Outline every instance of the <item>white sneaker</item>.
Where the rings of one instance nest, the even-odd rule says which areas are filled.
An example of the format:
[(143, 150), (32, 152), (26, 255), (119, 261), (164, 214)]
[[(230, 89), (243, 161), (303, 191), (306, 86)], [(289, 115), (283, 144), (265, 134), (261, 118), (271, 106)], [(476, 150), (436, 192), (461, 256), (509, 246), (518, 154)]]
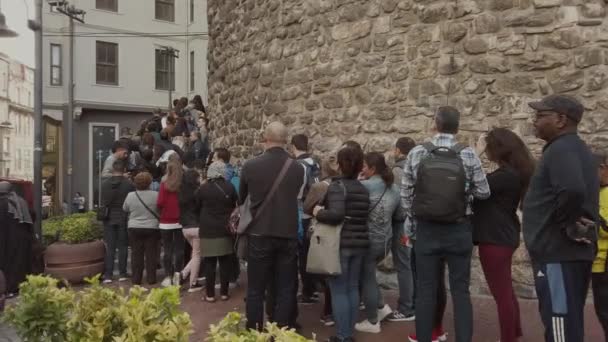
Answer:
[(172, 279), (172, 285), (177, 286), (181, 286), (181, 284), (182, 276), (180, 272), (175, 272)]
[(381, 332), (380, 324), (379, 322), (375, 324), (370, 323), (367, 319), (361, 322), (356, 324), (355, 325), (355, 329), (360, 332), (370, 333), (374, 333), (376, 334)]
[(171, 278), (169, 277), (165, 277), (161, 283), (161, 287), (167, 287), (171, 286)]
[(110, 284), (112, 283), (112, 279), (111, 279), (107, 278), (109, 279), (104, 279), (102, 283), (105, 284)]
[(378, 322), (381, 322), (391, 314), (392, 314), (392, 310), (388, 304), (386, 304), (383, 308), (378, 310)]

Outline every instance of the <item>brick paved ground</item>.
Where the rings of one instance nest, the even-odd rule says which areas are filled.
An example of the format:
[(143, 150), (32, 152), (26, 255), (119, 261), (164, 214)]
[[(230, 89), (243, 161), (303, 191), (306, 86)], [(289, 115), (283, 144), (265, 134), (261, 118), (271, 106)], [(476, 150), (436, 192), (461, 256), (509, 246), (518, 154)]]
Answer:
[[(225, 303), (216, 302), (212, 304), (201, 301), (202, 293), (184, 295), (183, 307), (191, 314), (195, 327), (195, 332), (192, 341), (204, 341), (208, 325), (217, 322), (227, 311), (234, 310), (243, 312), (245, 307), (243, 300), (244, 288), (235, 290), (230, 301)], [(489, 297), (477, 297), (473, 298), (475, 326), (474, 342), (495, 342), (499, 340), (498, 321), (494, 301)], [(520, 300), (524, 337), (521, 342), (544, 342), (542, 325), (538, 313), (536, 300)], [(379, 335), (358, 333), (355, 337), (358, 342), (392, 341), (399, 342), (407, 342), (407, 334), (414, 331), (414, 323), (404, 322), (406, 323), (386, 323), (382, 325), (383, 332)], [(333, 328), (325, 328), (319, 322), (321, 305), (300, 306), (300, 316), (299, 321), (304, 328), (305, 336), (310, 337), (314, 333), (317, 337), (317, 341), (322, 341), (334, 332)], [(586, 342), (598, 342), (603, 340), (602, 333), (591, 304), (587, 304), (585, 313), (586, 321)], [(448, 337), (454, 336), (452, 310), (449, 304), (444, 322)], [(386, 293), (388, 304), (395, 304), (395, 293)], [(447, 341), (454, 341), (451, 337)]]
[[(245, 305), (243, 300), (244, 288), (242, 287), (233, 291), (231, 299), (227, 302), (217, 302), (212, 304), (201, 301), (202, 292), (191, 294), (184, 292), (182, 306), (190, 314), (195, 327), (195, 332), (191, 341), (204, 341), (209, 325), (217, 322), (229, 311), (244, 311)], [(488, 297), (475, 297), (473, 301), (475, 318), (475, 329), (474, 342), (495, 342), (499, 339), (498, 332), (498, 322), (493, 299)], [(528, 300), (520, 300), (524, 337), (521, 342), (543, 342), (543, 329), (538, 314), (536, 301)], [(382, 325), (383, 332), (379, 335), (358, 333), (356, 336), (357, 342), (364, 342), (387, 341), (403, 342), (407, 341), (407, 334), (414, 331), (414, 323), (386, 323)], [(300, 306), (300, 316), (299, 321), (304, 328), (304, 334), (309, 337), (314, 333), (317, 337), (317, 341), (322, 341), (333, 333), (333, 328), (326, 328), (319, 323), (320, 305)], [(597, 342), (602, 341), (602, 332), (591, 304), (587, 304), (585, 313), (586, 321), (586, 342)], [(5, 325), (0, 322), (0, 342), (17, 342), (16, 335)], [(449, 304), (444, 323), (449, 337), (454, 335), (452, 322), (453, 318), (451, 307)], [(395, 303), (395, 293), (387, 291), (386, 296), (389, 304)], [(447, 341), (454, 341), (450, 337)]]

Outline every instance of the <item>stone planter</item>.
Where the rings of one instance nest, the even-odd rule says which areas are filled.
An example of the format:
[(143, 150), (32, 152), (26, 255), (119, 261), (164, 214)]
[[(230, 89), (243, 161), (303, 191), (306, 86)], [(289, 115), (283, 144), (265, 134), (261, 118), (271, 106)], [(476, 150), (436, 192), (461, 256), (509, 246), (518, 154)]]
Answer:
[(102, 241), (98, 240), (96, 241), (78, 244), (53, 243), (45, 250), (45, 273), (59, 279), (66, 280), (71, 283), (79, 283), (83, 281), (85, 277), (90, 277), (103, 272), (104, 266), (105, 247)]

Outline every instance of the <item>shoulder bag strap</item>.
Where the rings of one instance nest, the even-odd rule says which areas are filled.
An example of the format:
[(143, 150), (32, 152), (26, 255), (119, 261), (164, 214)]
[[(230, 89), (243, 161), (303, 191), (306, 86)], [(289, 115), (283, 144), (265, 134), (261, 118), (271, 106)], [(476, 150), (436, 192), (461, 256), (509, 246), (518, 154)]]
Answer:
[(136, 196), (139, 200), (142, 205), (158, 220), (159, 219), (159, 215), (148, 207), (144, 202), (139, 195), (137, 191), (135, 191)]
[(281, 183), (285, 176), (289, 168), (294, 160), (288, 157), (283, 166), (278, 176), (275, 180), (269, 192), (261, 205), (258, 210), (257, 210), (253, 219), (254, 220), (258, 218), (262, 212), (276, 192), (280, 183)]
[(229, 196), (219, 184), (218, 185), (216, 181), (212, 182), (223, 194), (225, 197), (225, 198), (229, 199)]
[(381, 196), (371, 209), (370, 208), (369, 213), (373, 212), (373, 211), (378, 205), (381, 201), (385, 194), (388, 189), (388, 186), (385, 186), (385, 188)]

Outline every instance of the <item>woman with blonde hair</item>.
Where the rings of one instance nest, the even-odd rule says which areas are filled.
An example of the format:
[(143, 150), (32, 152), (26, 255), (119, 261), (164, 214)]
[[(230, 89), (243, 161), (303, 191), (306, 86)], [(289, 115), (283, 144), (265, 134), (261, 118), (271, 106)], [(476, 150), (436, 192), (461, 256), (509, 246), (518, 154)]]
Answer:
[(158, 197), (157, 206), (160, 213), (159, 225), (164, 249), (163, 264), (165, 271), (165, 277), (161, 284), (163, 286), (176, 285), (180, 285), (181, 277), (180, 271), (183, 267), (184, 253), (184, 238), (182, 234), (182, 227), (180, 220), (179, 192), (182, 184), (183, 170), (181, 163), (175, 161), (171, 161), (167, 164), (166, 173), (162, 180)]

